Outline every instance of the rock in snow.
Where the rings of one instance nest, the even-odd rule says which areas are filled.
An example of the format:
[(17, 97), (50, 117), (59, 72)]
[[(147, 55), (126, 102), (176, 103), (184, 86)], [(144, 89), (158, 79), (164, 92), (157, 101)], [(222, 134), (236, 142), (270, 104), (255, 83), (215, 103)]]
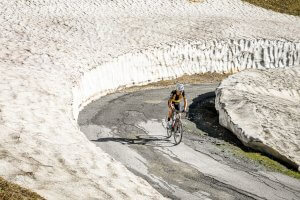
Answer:
[(125, 167), (91, 143), (79, 129), (76, 119), (79, 111), (90, 101), (117, 89), (135, 84), (144, 84), (166, 78), (171, 78), (185, 74), (202, 73), (209, 71), (224, 72), (239, 71), (246, 68), (289, 67), (299, 64), (300, 18), (277, 13), (256, 7), (238, 0), (208, 0), (201, 3), (191, 3), (186, 0), (141, 0), (137, 1), (129, 0), (115, 1), (103, 0), (0, 0), (0, 7), (0, 131), (0, 175), (10, 181), (20, 184), (37, 192), (48, 199), (90, 199), (95, 198), (110, 199), (162, 199), (163, 197), (145, 181), (129, 172)]
[(300, 66), (295, 68), (283, 69), (246, 70), (231, 76), (222, 82), (216, 91), (216, 108), (219, 113), (219, 123), (233, 132), (245, 145), (269, 154), (288, 163), (296, 168), (300, 171)]

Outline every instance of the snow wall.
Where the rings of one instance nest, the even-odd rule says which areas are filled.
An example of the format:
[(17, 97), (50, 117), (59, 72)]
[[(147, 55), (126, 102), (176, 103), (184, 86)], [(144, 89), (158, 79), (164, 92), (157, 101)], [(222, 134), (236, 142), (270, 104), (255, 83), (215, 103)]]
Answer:
[(193, 74), (209, 72), (226, 73), (234, 73), (249, 68), (259, 69), (264, 68), (280, 68), (294, 66), (300, 64), (300, 43), (296, 43), (288, 41), (258, 39), (252, 40), (241, 39), (239, 40), (221, 40), (199, 41), (191, 41), (184, 43), (176, 43), (166, 44), (159, 47), (154, 47), (125, 54), (120, 56), (110, 63), (106, 63), (84, 74), (78, 82), (73, 88), (73, 114), (76, 121), (79, 113), (88, 103), (116, 90), (136, 85), (143, 85), (165, 79), (170, 79), (179, 77), (185, 74), (189, 75)]
[(219, 114), (219, 123), (223, 126), (230, 130), (242, 141), (244, 145), (268, 154), (282, 161), (300, 171), (300, 156), (299, 152), (300, 148), (300, 65), (295, 67), (277, 69), (259, 70), (252, 69), (232, 75), (221, 83), (216, 90), (215, 106)]

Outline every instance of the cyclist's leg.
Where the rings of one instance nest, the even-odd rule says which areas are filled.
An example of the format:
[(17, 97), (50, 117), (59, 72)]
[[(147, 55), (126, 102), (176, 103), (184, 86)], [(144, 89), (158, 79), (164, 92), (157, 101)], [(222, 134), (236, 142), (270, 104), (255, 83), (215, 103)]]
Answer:
[[(167, 124), (170, 129), (172, 125), (171, 121), (172, 115), (173, 110), (169, 107), (168, 108), (168, 120)], [(174, 104), (173, 103), (173, 105), (174, 105)]]
[[(175, 109), (180, 112), (181, 111), (181, 107), (180, 103), (176, 103), (178, 104), (175, 104)], [(179, 117), (181, 118), (181, 113), (179, 113)]]
[(172, 116), (172, 110), (169, 106), (168, 109), (168, 120), (169, 122)]

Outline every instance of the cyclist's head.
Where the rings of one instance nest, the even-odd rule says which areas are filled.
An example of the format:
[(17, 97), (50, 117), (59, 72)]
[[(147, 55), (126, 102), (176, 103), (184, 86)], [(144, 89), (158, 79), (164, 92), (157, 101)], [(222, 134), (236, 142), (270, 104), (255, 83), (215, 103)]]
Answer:
[(184, 91), (184, 85), (179, 83), (176, 85), (176, 90), (182, 92)]

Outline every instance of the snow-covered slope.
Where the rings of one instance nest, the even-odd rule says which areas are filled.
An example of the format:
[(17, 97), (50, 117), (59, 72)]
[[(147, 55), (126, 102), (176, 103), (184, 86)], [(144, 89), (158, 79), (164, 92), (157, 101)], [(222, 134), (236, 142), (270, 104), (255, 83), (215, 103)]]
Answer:
[[(0, 77), (0, 175), (11, 181), (18, 183), (35, 191), (49, 199), (70, 199), (107, 198), (156, 199), (162, 198), (148, 183), (130, 173), (126, 168), (89, 142), (79, 130), (75, 119), (82, 106), (92, 99), (114, 90), (120, 85), (130, 85), (134, 83), (143, 83), (186, 73), (204, 72), (213, 69), (217, 71), (228, 71), (248, 67), (258, 59), (259, 67), (293, 65), (299, 61), (299, 44), (300, 18), (279, 14), (255, 7), (237, 0), (209, 0), (202, 3), (190, 3), (185, 0), (174, 1), (170, 0), (127, 0), (121, 1), (95, 0), (3, 0), (0, 3)], [(262, 62), (260, 51), (264, 53), (270, 61)], [(228, 57), (230, 62), (219, 60)], [(220, 56), (219, 52), (223, 51), (225, 57)]]
[(296, 68), (259, 70), (246, 70), (231, 76), (227, 79), (223, 81), (216, 91), (216, 107), (219, 113), (219, 120), (220, 124), (228, 128), (246, 145), (272, 155), (290, 164), (295, 167), (300, 171), (300, 80), (300, 67), (294, 67)]

